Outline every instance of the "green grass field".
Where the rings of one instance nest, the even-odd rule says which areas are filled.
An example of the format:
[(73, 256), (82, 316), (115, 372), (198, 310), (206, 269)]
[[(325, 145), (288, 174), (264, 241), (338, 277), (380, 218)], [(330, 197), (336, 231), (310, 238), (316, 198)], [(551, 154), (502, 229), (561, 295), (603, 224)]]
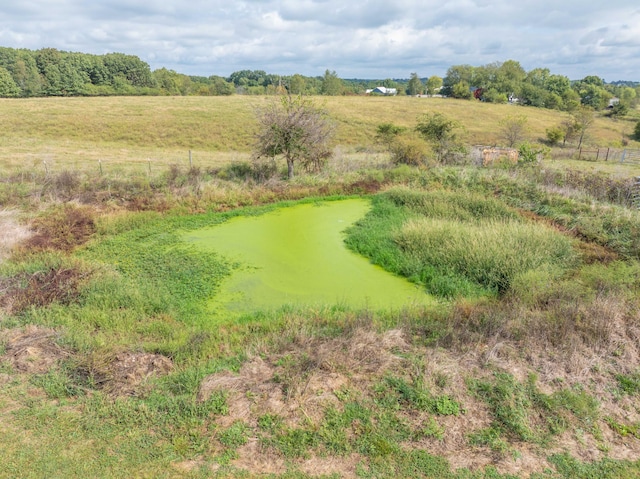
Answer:
[[(113, 98), (2, 100), (0, 108), (0, 235), (0, 478), (235, 477), (293, 478), (628, 479), (640, 476), (640, 214), (632, 196), (638, 166), (548, 158), (540, 164), (490, 167), (393, 165), (374, 142), (377, 125), (388, 122), (411, 128), (419, 114), (439, 110), (465, 125), (466, 144), (495, 144), (499, 120), (516, 109), (529, 117), (529, 140), (536, 141), (564, 114), (552, 111), (442, 99), (345, 97), (320, 99), (338, 124), (337, 155), (323, 171), (284, 180), (281, 171), (267, 178), (249, 164), (255, 108), (269, 99), (237, 96), (225, 98)], [(216, 253), (197, 250), (182, 240), (184, 233), (243, 215), (256, 216), (286, 205), (347, 197), (370, 197), (372, 210), (346, 232), (347, 246), (390, 272), (407, 278), (438, 299), (433, 304), (393, 311), (348, 308), (341, 303), (307, 308), (293, 306), (213, 319), (206, 308), (233, 265)], [(632, 122), (599, 117), (588, 139), (593, 145), (618, 147)]]

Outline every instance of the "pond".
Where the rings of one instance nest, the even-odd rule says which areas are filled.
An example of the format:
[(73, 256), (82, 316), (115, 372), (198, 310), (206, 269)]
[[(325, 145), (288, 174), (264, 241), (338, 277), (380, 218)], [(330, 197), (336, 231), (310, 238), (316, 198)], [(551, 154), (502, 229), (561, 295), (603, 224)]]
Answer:
[(238, 265), (210, 303), (212, 311), (230, 311), (247, 312), (277, 308), (286, 305), (318, 306), (339, 304), (356, 308), (393, 309), (419, 304), (430, 304), (434, 300), (415, 285), (372, 264), (365, 258), (349, 250), (344, 243), (344, 230), (366, 214), (370, 207), (370, 201), (363, 199), (344, 200), (301, 204), (283, 208), (258, 216), (235, 217), (222, 224), (184, 233), (185, 240), (207, 251), (214, 251)]

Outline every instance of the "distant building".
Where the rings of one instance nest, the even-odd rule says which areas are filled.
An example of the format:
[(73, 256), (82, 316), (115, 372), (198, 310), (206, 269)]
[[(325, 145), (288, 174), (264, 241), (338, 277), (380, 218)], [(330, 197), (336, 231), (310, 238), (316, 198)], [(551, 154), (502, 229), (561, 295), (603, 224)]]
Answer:
[(371, 89), (366, 90), (367, 95), (368, 94), (381, 95), (388, 96), (392, 96), (397, 95), (397, 89), (395, 88), (389, 88), (382, 86)]
[(609, 100), (608, 107), (606, 107), (610, 109), (620, 102), (620, 99), (616, 97), (614, 97)]

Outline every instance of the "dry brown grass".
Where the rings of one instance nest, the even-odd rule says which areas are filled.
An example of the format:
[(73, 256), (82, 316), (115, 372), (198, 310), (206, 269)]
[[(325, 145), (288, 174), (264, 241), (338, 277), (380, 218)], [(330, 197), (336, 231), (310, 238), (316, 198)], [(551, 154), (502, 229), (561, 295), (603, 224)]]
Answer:
[(32, 234), (28, 227), (20, 223), (18, 219), (18, 212), (14, 210), (0, 210), (0, 264), (8, 257), (15, 246), (27, 240)]
[[(98, 172), (101, 160), (104, 172), (135, 171), (143, 174), (150, 168), (155, 169), (175, 163), (188, 164), (188, 151), (192, 150), (193, 163), (205, 168), (218, 166), (237, 159), (246, 159), (252, 147), (256, 126), (255, 109), (270, 99), (264, 97), (244, 96), (224, 97), (137, 97), (51, 98), (0, 100), (5, 128), (0, 133), (0, 162), (5, 170), (40, 171), (59, 171), (65, 168)], [(349, 153), (373, 145), (377, 126), (382, 123), (392, 123), (410, 128), (415, 126), (418, 116), (428, 112), (440, 112), (461, 122), (466, 131), (464, 140), (469, 144), (493, 145), (499, 142), (499, 122), (516, 110), (528, 119), (527, 140), (538, 141), (545, 138), (545, 129), (560, 123), (568, 114), (559, 111), (449, 99), (402, 97), (322, 97), (317, 99), (337, 122), (337, 144)], [(630, 122), (598, 116), (590, 132), (590, 143), (601, 146), (620, 146), (624, 135), (628, 135), (634, 126)], [(638, 147), (637, 142), (631, 142), (629, 147)]]
[[(407, 448), (420, 449), (447, 459), (453, 468), (479, 469), (492, 464), (502, 473), (516, 474), (520, 477), (542, 472), (550, 466), (546, 459), (552, 454), (569, 451), (573, 456), (586, 461), (595, 461), (607, 457), (614, 459), (632, 459), (640, 455), (640, 440), (631, 437), (623, 438), (611, 431), (603, 418), (611, 417), (623, 423), (636, 423), (640, 418), (634, 399), (617, 397), (614, 373), (631, 370), (637, 365), (637, 317), (621, 312), (619, 301), (599, 297), (582, 313), (582, 322), (600, 325), (599, 330), (585, 333), (581, 326), (562, 333), (569, 344), (552, 347), (546, 332), (538, 329), (541, 324), (526, 324), (531, 337), (516, 334), (513, 322), (532, 313), (521, 309), (514, 310), (504, 329), (484, 331), (473, 338), (473, 347), (433, 348), (411, 343), (409, 330), (393, 330), (383, 333), (375, 332), (364, 323), (337, 339), (311, 337), (301, 330), (292, 343), (283, 342), (280, 348), (270, 349), (258, 348), (237, 373), (222, 372), (209, 376), (202, 381), (198, 398), (202, 402), (215, 392), (223, 391), (228, 394), (229, 414), (215, 420), (222, 429), (240, 421), (255, 429), (260, 417), (267, 414), (281, 417), (288, 428), (320, 426), (327, 407), (342, 409), (345, 394), (357, 401), (374, 400), (376, 387), (384, 377), (422, 378), (427, 390), (452, 397), (464, 407), (464, 415), (434, 416), (427, 412), (400, 409), (396, 413), (411, 427), (435, 423), (442, 431), (442, 437), (425, 437), (405, 444)], [(493, 420), (487, 404), (469, 390), (468, 379), (490, 381), (496, 371), (510, 372), (518, 382), (525, 382), (532, 373), (540, 378), (536, 385), (542, 393), (549, 395), (564, 389), (582, 388), (600, 400), (600, 418), (595, 428), (579, 435), (571, 428), (544, 447), (517, 441), (511, 444), (519, 455), (502, 454), (488, 448), (470, 445), (469, 434), (490, 427)], [(257, 438), (250, 437), (247, 444), (237, 450), (238, 456), (232, 463), (251, 474), (283, 473), (293, 465), (303, 471), (312, 464), (345, 477), (353, 477), (355, 464), (363, 458), (355, 453), (339, 457), (318, 457), (312, 454), (302, 458), (287, 458), (272, 449), (261, 446)], [(468, 347), (470, 338), (464, 331), (479, 313), (477, 306), (462, 303), (454, 314), (459, 316), (453, 330)], [(484, 304), (485, 314), (507, 315), (495, 305)], [(615, 352), (623, 344), (636, 344), (633, 351)], [(596, 438), (596, 430), (604, 432)]]
[(69, 357), (69, 352), (60, 347), (56, 341), (59, 337), (59, 332), (52, 329), (35, 326), (28, 326), (23, 329), (13, 329), (0, 331), (0, 342), (4, 343), (5, 349), (4, 357), (0, 355), (0, 359), (6, 359), (19, 373), (46, 373), (62, 359)]
[(69, 251), (89, 240), (96, 229), (94, 220), (95, 210), (91, 207), (75, 205), (71, 203), (67, 203), (56, 209), (48, 211), (46, 214), (35, 219), (32, 226), (35, 232), (26, 243), (27, 248), (34, 250), (40, 250), (51, 249), (65, 251)]
[(0, 279), (0, 290), (3, 294), (0, 298), (0, 306), (11, 313), (18, 313), (30, 307), (43, 307), (55, 302), (67, 305), (76, 301), (80, 294), (81, 287), (91, 273), (74, 268), (65, 268), (49, 267), (31, 274), (22, 274), (6, 279)]

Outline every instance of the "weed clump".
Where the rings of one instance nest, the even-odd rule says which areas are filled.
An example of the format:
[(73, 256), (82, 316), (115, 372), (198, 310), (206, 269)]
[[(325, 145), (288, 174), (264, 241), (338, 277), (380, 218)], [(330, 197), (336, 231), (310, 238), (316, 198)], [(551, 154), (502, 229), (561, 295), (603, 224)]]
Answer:
[(68, 305), (78, 301), (80, 297), (82, 287), (86, 282), (91, 273), (75, 267), (50, 266), (33, 273), (22, 273), (10, 278), (0, 279), (0, 285), (4, 290), (4, 294), (0, 298), (0, 306), (14, 314), (18, 313), (33, 307), (44, 307), (54, 303)]
[(96, 231), (96, 226), (94, 220), (94, 213), (93, 208), (69, 204), (51, 210), (34, 220), (33, 225), (35, 233), (26, 243), (26, 247), (35, 250), (51, 250), (69, 251), (87, 242)]

